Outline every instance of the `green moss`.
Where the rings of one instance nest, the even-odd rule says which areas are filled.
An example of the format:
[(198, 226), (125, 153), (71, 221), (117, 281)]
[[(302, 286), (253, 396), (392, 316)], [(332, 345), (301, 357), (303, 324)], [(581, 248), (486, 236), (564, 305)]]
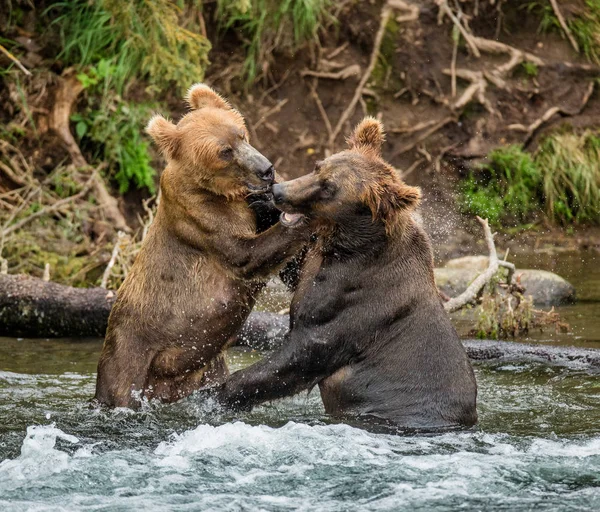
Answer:
[(397, 91), (402, 88), (402, 81), (397, 70), (393, 67), (394, 58), (396, 54), (398, 34), (400, 30), (400, 24), (392, 17), (387, 23), (382, 40), (380, 50), (376, 64), (370, 77), (370, 85), (381, 89)]
[(526, 75), (531, 78), (534, 78), (538, 76), (539, 70), (537, 65), (531, 62), (525, 61), (521, 64), (521, 68)]

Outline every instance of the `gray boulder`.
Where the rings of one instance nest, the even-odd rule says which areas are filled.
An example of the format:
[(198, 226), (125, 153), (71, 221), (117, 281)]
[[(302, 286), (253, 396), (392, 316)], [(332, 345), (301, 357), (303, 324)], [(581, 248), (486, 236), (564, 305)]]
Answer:
[[(521, 276), (521, 283), (525, 288), (525, 294), (533, 296), (534, 306), (556, 306), (562, 304), (574, 302), (576, 298), (575, 288), (566, 280), (554, 273), (542, 270), (530, 269), (517, 269), (516, 276)], [(481, 271), (487, 267), (488, 258), (484, 256), (469, 256), (448, 261), (445, 267), (435, 269), (435, 277), (438, 288), (448, 296), (454, 297), (462, 293)]]

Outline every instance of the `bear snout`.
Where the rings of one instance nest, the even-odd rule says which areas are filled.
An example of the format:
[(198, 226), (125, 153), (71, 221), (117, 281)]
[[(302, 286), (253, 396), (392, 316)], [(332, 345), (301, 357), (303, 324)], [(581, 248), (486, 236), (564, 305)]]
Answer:
[(272, 185), (274, 181), (275, 177), (275, 170), (273, 165), (270, 165), (269, 167), (265, 169), (260, 171), (257, 173), (260, 179), (266, 182), (270, 185)]
[(284, 201), (284, 193), (282, 185), (278, 184), (274, 184), (272, 188), (272, 195), (274, 204), (278, 205), (283, 203)]

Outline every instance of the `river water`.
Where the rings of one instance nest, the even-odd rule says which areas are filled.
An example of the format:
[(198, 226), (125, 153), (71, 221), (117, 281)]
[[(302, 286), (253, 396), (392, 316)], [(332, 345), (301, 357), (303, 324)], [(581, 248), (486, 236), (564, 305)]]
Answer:
[[(317, 391), (262, 406), (250, 413), (230, 414), (216, 412), (191, 398), (170, 406), (148, 404), (140, 411), (101, 411), (87, 407), (93, 392), (101, 340), (22, 340), (0, 337), (0, 511), (37, 510), (253, 510), (278, 511), (295, 510), (334, 511), (357, 510), (600, 510), (600, 376), (577, 367), (556, 367), (533, 363), (475, 364), (479, 390), (479, 426), (471, 431), (429, 436), (379, 434), (332, 422), (324, 413)], [(534, 342), (599, 346), (599, 273), (588, 265), (586, 273), (562, 271), (580, 289), (590, 289), (584, 301), (566, 309), (575, 335), (542, 334), (531, 337)], [(233, 371), (258, 360), (260, 353), (234, 349), (228, 355)]]

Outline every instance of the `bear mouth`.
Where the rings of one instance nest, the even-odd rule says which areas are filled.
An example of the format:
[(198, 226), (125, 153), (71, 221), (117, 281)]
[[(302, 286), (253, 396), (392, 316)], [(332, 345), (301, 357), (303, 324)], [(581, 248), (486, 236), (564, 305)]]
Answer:
[(282, 212), (280, 216), (280, 221), (283, 225), (287, 227), (291, 227), (301, 223), (305, 218), (305, 216), (301, 214), (297, 214)]
[(247, 187), (251, 194), (262, 194), (269, 193), (271, 190), (271, 185), (258, 186), (250, 184), (247, 184)]

